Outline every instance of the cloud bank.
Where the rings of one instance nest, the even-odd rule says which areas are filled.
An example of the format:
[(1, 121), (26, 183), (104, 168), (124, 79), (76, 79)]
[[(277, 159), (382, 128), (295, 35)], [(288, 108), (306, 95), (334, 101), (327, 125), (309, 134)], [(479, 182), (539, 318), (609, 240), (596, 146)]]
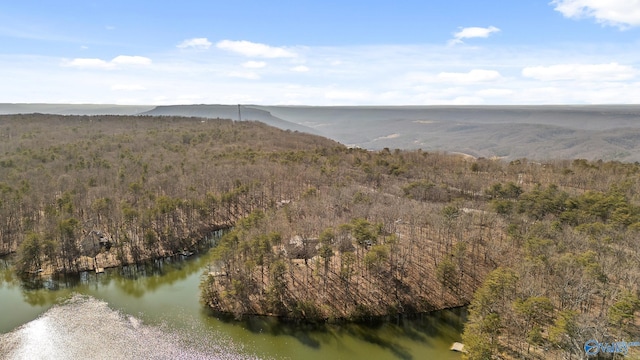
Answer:
[(637, 72), (632, 66), (622, 65), (614, 62), (606, 64), (559, 64), (548, 66), (541, 66), (527, 67), (522, 70), (522, 76), (542, 81), (568, 81), (572, 80), (579, 81), (621, 81), (633, 79), (636, 76)]
[(574, 19), (589, 18), (594, 18), (598, 23), (623, 29), (640, 25), (640, 0), (555, 0), (550, 3), (555, 6), (555, 10), (559, 12), (565, 17)]
[(149, 65), (153, 62), (150, 58), (139, 56), (134, 56), (120, 55), (109, 61), (97, 58), (77, 58), (63, 62), (63, 66), (88, 69), (115, 69), (124, 66), (144, 66)]
[[(194, 37), (175, 44), (169, 43), (164, 51), (154, 52), (153, 58), (137, 55), (119, 55), (110, 59), (103, 56), (70, 58), (0, 55), (0, 77), (8, 83), (21, 85), (0, 89), (0, 97), (9, 102), (87, 102), (132, 104), (231, 103), (326, 105), (412, 105), (481, 104), (636, 103), (640, 90), (640, 50), (626, 44), (610, 43), (605, 51), (588, 44), (560, 45), (547, 44), (527, 47), (491, 42), (482, 47), (464, 46), (449, 46), (445, 44), (338, 46), (278, 46), (246, 40), (221, 39), (216, 42), (204, 37)], [(459, 28), (451, 40), (457, 44), (490, 37), (501, 31), (497, 26)], [(552, 3), (548, 10), (572, 3), (577, 5), (577, 0)], [(588, 2), (595, 7), (596, 0)]]

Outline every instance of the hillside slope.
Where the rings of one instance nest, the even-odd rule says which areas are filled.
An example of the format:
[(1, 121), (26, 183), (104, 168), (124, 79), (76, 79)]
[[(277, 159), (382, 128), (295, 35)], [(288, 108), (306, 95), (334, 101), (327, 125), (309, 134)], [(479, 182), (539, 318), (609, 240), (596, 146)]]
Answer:
[[(596, 160), (640, 161), (640, 112), (640, 106), (633, 105), (583, 106), (398, 106), (394, 107), (376, 106), (353, 106), (335, 107), (242, 105), (243, 119), (258, 120), (283, 129), (289, 129), (322, 135), (348, 145), (375, 150), (386, 148), (411, 149), (465, 153), (477, 157), (500, 157), (508, 160), (527, 158), (541, 161), (556, 158), (581, 158)], [(145, 113), (190, 116), (238, 118), (237, 106), (209, 105), (189, 105), (161, 107)]]
[(372, 149), (392, 148), (434, 150), (468, 153), (478, 157), (503, 157), (510, 160), (523, 157), (539, 160), (558, 158), (578, 158), (629, 161), (640, 161), (640, 141), (632, 140), (640, 138), (640, 106), (633, 105), (607, 106), (461, 106), (351, 107), (260, 107), (283, 119), (314, 128), (318, 133), (346, 144)]
[(285, 130), (299, 131), (311, 134), (317, 134), (317, 132), (311, 128), (299, 124), (294, 122), (289, 122), (274, 116), (268, 111), (259, 109), (249, 106), (228, 105), (173, 105), (171, 106), (159, 106), (145, 112), (139, 113), (139, 115), (160, 116), (178, 116), (229, 119), (239, 120), (237, 119), (259, 121), (274, 127)]

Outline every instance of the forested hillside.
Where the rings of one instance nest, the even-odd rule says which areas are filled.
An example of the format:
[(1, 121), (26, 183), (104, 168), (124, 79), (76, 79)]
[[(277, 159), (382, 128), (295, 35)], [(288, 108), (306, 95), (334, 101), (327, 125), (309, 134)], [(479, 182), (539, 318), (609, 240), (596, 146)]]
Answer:
[[(299, 175), (309, 166), (288, 159), (295, 159), (298, 152), (342, 147), (333, 141), (298, 133), (286, 132), (257, 123), (167, 117), (163, 118), (103, 116), (8, 115), (0, 117), (0, 213), (0, 253), (19, 252), (18, 268), (22, 272), (71, 272), (143, 261), (192, 249), (198, 240), (213, 230), (228, 227), (254, 209), (267, 209), (281, 198), (292, 198), (307, 186)], [(287, 166), (270, 166), (282, 163)]]
[(371, 151), (350, 148), (317, 136), (280, 130), (255, 122), (168, 117), (13, 115), (0, 118), (0, 253), (16, 253), (16, 271), (25, 274), (68, 272), (146, 261), (197, 249), (198, 241), (215, 229), (230, 229), (213, 250), (215, 259), (202, 283), (202, 302), (215, 311), (234, 315), (269, 314), (310, 321), (369, 318), (373, 316), (417, 312), (470, 304), (469, 319), (463, 337), (471, 359), (495, 356), (539, 358), (581, 356), (585, 340), (613, 341), (639, 339), (638, 294), (640, 254), (637, 242), (640, 232), (640, 164), (578, 160), (561, 160), (539, 163), (523, 159), (506, 162), (433, 152), (391, 150)]
[[(470, 359), (485, 359), (500, 354), (516, 357), (547, 359), (556, 356), (582, 358), (585, 354), (585, 342), (593, 339), (605, 345), (621, 341), (632, 342), (640, 336), (639, 295), (640, 273), (640, 210), (638, 199), (638, 164), (593, 163), (577, 160), (562, 166), (550, 166), (547, 180), (520, 194), (511, 193), (504, 185), (496, 184), (484, 192), (491, 198), (490, 208), (505, 220), (509, 252), (516, 261), (510, 264), (504, 263), (487, 277), (484, 283), (476, 292), (470, 307), (470, 315), (463, 337)], [(629, 347), (621, 352), (629, 351), (632, 357), (640, 355), (640, 349)]]

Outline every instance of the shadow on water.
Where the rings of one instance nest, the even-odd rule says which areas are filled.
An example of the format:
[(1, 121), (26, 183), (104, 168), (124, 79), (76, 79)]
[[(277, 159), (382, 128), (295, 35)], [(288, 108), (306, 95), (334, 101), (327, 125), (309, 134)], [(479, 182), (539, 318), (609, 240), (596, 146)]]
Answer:
[(202, 309), (203, 313), (207, 316), (214, 317), (219, 320), (230, 325), (239, 326), (252, 333), (257, 334), (267, 334), (273, 336), (288, 336), (296, 338), (299, 342), (310, 348), (319, 349), (321, 346), (321, 341), (314, 335), (321, 333), (328, 332), (328, 325), (319, 323), (297, 323), (287, 322), (275, 317), (254, 315), (250, 316), (245, 316), (240, 320), (235, 319), (232, 315), (221, 314), (212, 312), (207, 309)]
[(19, 286), (19, 280), (12, 270), (10, 264), (6, 258), (0, 260), (0, 288), (5, 287), (3, 286), (10, 287)]
[(146, 294), (153, 292), (162, 286), (174, 284), (184, 280), (195, 272), (201, 272), (207, 261), (207, 257), (196, 254), (188, 258), (182, 255), (150, 261), (142, 264), (125, 266), (118, 268), (106, 269), (104, 274), (97, 274), (91, 270), (75, 274), (58, 274), (45, 277), (37, 275), (17, 276), (11, 268), (10, 263), (0, 265), (1, 274), (0, 279), (0, 287), (19, 287), (25, 303), (34, 306), (48, 306), (59, 303), (63, 299), (68, 298), (72, 292), (77, 290), (81, 287), (91, 288), (106, 287), (112, 284), (128, 295), (138, 299)]
[(216, 314), (206, 311), (207, 315), (214, 316), (221, 321), (231, 324), (238, 325), (255, 334), (268, 334), (274, 336), (291, 336), (307, 347), (314, 349), (320, 349), (324, 344), (339, 343), (347, 336), (376, 346), (384, 350), (390, 351), (397, 359), (414, 359), (411, 349), (401, 343), (401, 339), (429, 345), (437, 338), (451, 339), (453, 341), (459, 341), (467, 313), (466, 307), (462, 307), (434, 312), (381, 318), (361, 323), (341, 323), (337, 324), (323, 323), (301, 323), (275, 317), (263, 316), (246, 316), (241, 320), (237, 320), (231, 315), (224, 315)]
[(118, 274), (110, 276), (116, 285), (127, 294), (139, 298), (146, 294), (154, 292), (163, 286), (176, 284), (183, 281), (196, 272), (201, 273), (208, 262), (208, 257), (203, 254), (196, 254), (188, 257), (181, 255), (159, 259), (142, 264), (125, 266), (119, 269), (112, 269)]
[(459, 340), (459, 334), (461, 333), (466, 315), (466, 308), (458, 308), (426, 313), (393, 316), (377, 319), (374, 323), (356, 324), (345, 324), (333, 329), (339, 336), (348, 335), (390, 351), (399, 359), (413, 359), (412, 355), (408, 348), (400, 343), (398, 339), (408, 339), (415, 342), (432, 345), (433, 339), (442, 338)]
[(17, 282), (21, 290), (24, 302), (32, 306), (48, 306), (59, 303), (60, 299), (68, 297), (76, 286), (81, 283), (81, 274), (67, 274), (48, 277), (31, 276), (23, 277), (17, 277)]
[(392, 340), (387, 338), (384, 338), (375, 332), (374, 332), (369, 329), (357, 328), (359, 329), (352, 329), (345, 332), (354, 337), (375, 345), (382, 348), (390, 351), (397, 357), (401, 359), (413, 359), (412, 355), (407, 348)]

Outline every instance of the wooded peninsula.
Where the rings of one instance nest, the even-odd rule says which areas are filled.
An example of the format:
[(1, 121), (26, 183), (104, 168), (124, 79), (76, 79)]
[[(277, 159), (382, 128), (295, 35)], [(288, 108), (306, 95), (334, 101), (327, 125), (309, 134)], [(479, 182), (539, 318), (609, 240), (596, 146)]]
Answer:
[(640, 245), (640, 163), (630, 163), (559, 159), (540, 162), (521, 159), (508, 162), (459, 154), (389, 149), (374, 151), (348, 147), (328, 139), (295, 131), (283, 131), (258, 122), (200, 118), (135, 116), (69, 116), (34, 114), (0, 115), (0, 255), (13, 256), (16, 272), (26, 277), (71, 273), (145, 262), (197, 251), (213, 230), (227, 230), (212, 250), (215, 258), (201, 284), (201, 303), (216, 312), (239, 317), (260, 314), (311, 322), (367, 320), (374, 317), (417, 313), (469, 305), (469, 315), (463, 337), (468, 359), (583, 356), (585, 340), (596, 339), (604, 343), (640, 339)]

